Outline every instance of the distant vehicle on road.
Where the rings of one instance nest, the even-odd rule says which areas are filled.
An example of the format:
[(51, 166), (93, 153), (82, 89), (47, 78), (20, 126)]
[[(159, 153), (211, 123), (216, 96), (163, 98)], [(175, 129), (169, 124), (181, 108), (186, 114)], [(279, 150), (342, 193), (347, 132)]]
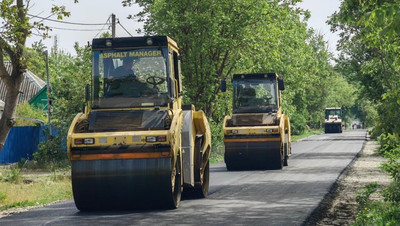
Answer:
[(331, 107), (325, 109), (325, 133), (342, 133), (343, 122), (342, 117), (342, 109), (339, 107)]

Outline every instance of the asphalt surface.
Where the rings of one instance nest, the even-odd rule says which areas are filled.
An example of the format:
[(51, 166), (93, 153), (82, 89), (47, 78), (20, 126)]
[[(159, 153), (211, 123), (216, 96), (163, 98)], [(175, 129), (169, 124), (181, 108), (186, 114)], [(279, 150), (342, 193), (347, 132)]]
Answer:
[(289, 161), (289, 165), (282, 170), (252, 171), (243, 171), (227, 172), (224, 162), (211, 165), (210, 183), (210, 194), (206, 199), (182, 200), (179, 208), (174, 210), (129, 211), (123, 212), (96, 212), (84, 213), (76, 209), (72, 200), (17, 214), (0, 219), (0, 225), (302, 225), (308, 217), (318, 206), (340, 175), (362, 149), (365, 141), (366, 131), (362, 130), (345, 131), (341, 134), (324, 134), (310, 137), (304, 140), (292, 144), (292, 155)]

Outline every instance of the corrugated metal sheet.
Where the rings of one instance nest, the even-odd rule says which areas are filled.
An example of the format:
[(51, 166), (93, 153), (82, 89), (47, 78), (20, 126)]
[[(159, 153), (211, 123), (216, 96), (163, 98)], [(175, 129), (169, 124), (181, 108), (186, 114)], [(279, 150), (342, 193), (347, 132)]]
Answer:
[[(28, 71), (24, 73), (24, 79), (21, 85), (20, 91), (21, 93), (19, 97), (18, 103), (22, 103), (23, 102), (28, 101), (36, 95), (46, 84), (45, 82), (31, 72), (27, 70)], [(2, 80), (0, 78), (0, 100), (5, 101), (6, 95), (7, 92), (6, 87)], [(12, 66), (11, 62), (5, 62), (5, 66), (6, 66), (8, 72), (11, 73), (12, 71)]]
[(32, 154), (37, 151), (37, 147), (40, 141), (44, 140), (45, 138), (42, 131), (42, 127), (28, 126), (22, 127), (13, 127), (10, 132), (8, 136), (2, 151), (0, 153), (0, 164), (5, 164), (17, 162), (23, 158), (28, 159), (32, 159)]
[[(19, 161), (23, 158), (28, 159), (33, 159), (33, 153), (38, 152), (38, 144), (46, 140), (46, 137), (43, 130), (48, 130), (48, 125), (42, 126), (13, 126), (7, 138), (4, 146), (0, 154), (0, 164), (5, 164), (14, 163)], [(52, 131), (53, 135), (57, 136), (59, 134), (58, 131), (53, 128)], [(66, 145), (64, 142), (62, 148), (66, 151)]]

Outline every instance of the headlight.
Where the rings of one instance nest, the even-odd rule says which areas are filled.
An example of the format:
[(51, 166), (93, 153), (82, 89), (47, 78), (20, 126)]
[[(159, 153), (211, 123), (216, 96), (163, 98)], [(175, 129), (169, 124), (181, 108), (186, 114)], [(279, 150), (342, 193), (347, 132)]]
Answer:
[(278, 128), (273, 128), (275, 129), (266, 129), (266, 132), (269, 133), (277, 133), (278, 132)]
[(231, 133), (236, 134), (238, 133), (238, 130), (231, 130)]
[(83, 144), (90, 145), (88, 144), (93, 144), (95, 143), (94, 138), (76, 138), (74, 141), (75, 144), (78, 145)]
[(83, 141), (84, 144), (94, 144), (94, 138), (85, 138)]
[(156, 142), (157, 140), (158, 139), (154, 136), (147, 136), (146, 138), (146, 142)]

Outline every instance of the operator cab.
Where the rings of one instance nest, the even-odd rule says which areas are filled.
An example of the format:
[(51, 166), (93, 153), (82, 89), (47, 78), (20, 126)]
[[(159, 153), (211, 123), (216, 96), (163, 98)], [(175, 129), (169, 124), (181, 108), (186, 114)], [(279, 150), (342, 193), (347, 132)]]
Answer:
[[(176, 97), (175, 88), (180, 86), (180, 81), (179, 73), (175, 70), (168, 70), (177, 66), (178, 57), (169, 57), (172, 55), (177, 56), (177, 53), (171, 49), (169, 45), (172, 40), (165, 36), (154, 36), (152, 37), (115, 38), (97, 39), (93, 39), (93, 55), (92, 96), (91, 94), (92, 109), (132, 108), (155, 107), (167, 107)], [(179, 82), (178, 86), (174, 83)]]
[(277, 75), (273, 73), (261, 74), (248, 74), (244, 75), (240, 74), (235, 74), (233, 77), (233, 113), (254, 113), (277, 112), (280, 105), (278, 95), (279, 95), (277, 83)]
[(327, 108), (325, 111), (325, 119), (329, 120), (331, 116), (332, 117), (337, 117), (337, 119), (342, 119), (342, 112), (341, 108)]

